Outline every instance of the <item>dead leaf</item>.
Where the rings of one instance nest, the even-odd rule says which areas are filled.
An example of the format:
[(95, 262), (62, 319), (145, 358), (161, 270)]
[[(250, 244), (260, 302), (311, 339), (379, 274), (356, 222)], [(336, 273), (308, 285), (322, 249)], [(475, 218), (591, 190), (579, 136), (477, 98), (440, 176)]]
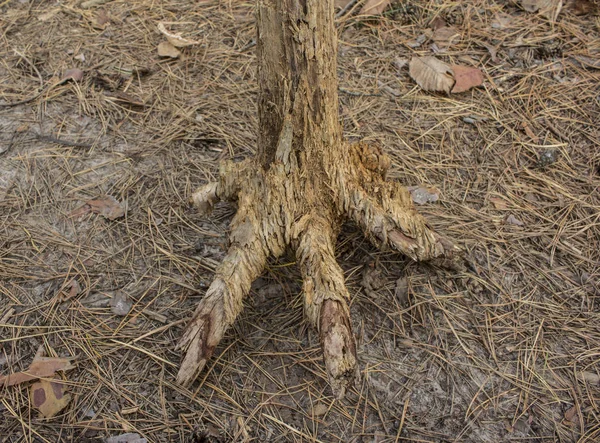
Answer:
[(37, 17), (39, 21), (40, 21), (44, 22), (49, 20), (57, 14), (60, 10), (60, 8), (56, 8), (41, 14)]
[(593, 372), (585, 371), (580, 374), (581, 378), (587, 382), (592, 384), (596, 384), (600, 383), (600, 377), (597, 373)]
[(30, 366), (26, 371), (16, 373), (6, 376), (0, 376), (0, 386), (12, 386), (40, 378), (49, 378), (55, 375), (56, 371), (65, 371), (74, 368), (69, 359), (63, 358), (39, 357), (35, 357)]
[(555, 21), (559, 14), (562, 9), (563, 4), (563, 0), (522, 0), (521, 5), (523, 9), (529, 12), (539, 12), (543, 16), (551, 21)]
[(442, 91), (449, 93), (454, 85), (455, 81), (452, 75), (452, 71), (449, 65), (431, 56), (424, 57), (413, 57), (409, 64), (409, 75), (421, 88), (427, 91)]
[(125, 216), (125, 209), (121, 203), (111, 196), (107, 196), (102, 198), (88, 201), (86, 203), (90, 208), (93, 213), (99, 214), (110, 220), (114, 220), (121, 217)]
[(57, 297), (60, 302), (68, 301), (78, 295), (81, 289), (80, 285), (76, 279), (72, 279), (68, 284), (67, 287), (70, 287), (69, 291), (63, 291), (59, 293)]
[(91, 23), (93, 28), (101, 30), (104, 30), (110, 22), (110, 18), (106, 10), (104, 9), (99, 9), (94, 15), (92, 18)]
[(83, 71), (77, 68), (72, 68), (66, 70), (61, 80), (61, 82), (63, 82), (70, 79), (75, 81), (79, 81), (83, 79), (83, 75), (84, 75)]
[(53, 417), (66, 407), (72, 397), (68, 394), (65, 394), (65, 387), (63, 383), (47, 380), (40, 380), (32, 385), (30, 391), (30, 398), (33, 406), (41, 412), (44, 417), (49, 418)]
[(432, 39), (440, 48), (444, 48), (449, 46), (454, 43), (460, 39), (460, 34), (457, 29), (451, 26), (444, 26), (437, 29), (433, 32)]
[(572, 406), (572, 407), (565, 411), (564, 416), (563, 424), (564, 422), (564, 424), (573, 426), (579, 424), (579, 417), (577, 407), (576, 405)]
[(106, 443), (147, 443), (148, 440), (146, 438), (140, 437), (140, 435), (136, 433), (127, 433), (116, 436), (110, 437), (106, 439)]
[(407, 188), (411, 195), (413, 202), (419, 205), (421, 205), (439, 200), (439, 190), (434, 187), (418, 186), (412, 186)]
[(312, 409), (312, 415), (313, 417), (317, 417), (324, 416), (329, 410), (329, 408), (324, 403), (318, 402), (320, 403), (315, 404), (313, 408)]
[(597, 4), (590, 0), (566, 0), (564, 3), (564, 9), (576, 15), (584, 15), (596, 13), (598, 10), (598, 4)]
[(445, 20), (442, 18), (438, 16), (434, 18), (431, 23), (430, 26), (434, 31), (441, 28), (446, 26), (447, 25)]
[(183, 47), (191, 46), (192, 45), (199, 44), (200, 42), (188, 39), (182, 37), (180, 33), (174, 33), (167, 31), (163, 23), (159, 22), (157, 26), (159, 31), (164, 35), (165, 35), (169, 43), (173, 46), (178, 48)]
[(409, 293), (408, 281), (407, 277), (402, 277), (398, 279), (397, 278), (395, 287), (394, 294), (400, 303), (401, 305), (405, 305), (408, 301)]
[(177, 48), (167, 41), (168, 42), (162, 42), (158, 45), (157, 50), (159, 56), (163, 57), (178, 58), (181, 53)]
[(454, 74), (455, 84), (451, 91), (453, 93), (460, 93), (483, 84), (483, 73), (477, 68), (458, 65), (452, 65), (450, 68)]
[(516, 226), (524, 226), (524, 223), (516, 218), (514, 215), (510, 214), (505, 218), (505, 222)]
[(489, 197), (489, 201), (494, 205), (495, 209), (499, 210), (503, 210), (507, 209), (507, 203), (503, 198), (499, 197)]
[(513, 19), (510, 15), (503, 13), (498, 13), (494, 18), (493, 22), (492, 23), (492, 28), (500, 29), (504, 29), (509, 27), (511, 24)]
[(378, 15), (382, 14), (392, 1), (390, 0), (367, 0), (364, 5), (360, 11), (360, 15)]

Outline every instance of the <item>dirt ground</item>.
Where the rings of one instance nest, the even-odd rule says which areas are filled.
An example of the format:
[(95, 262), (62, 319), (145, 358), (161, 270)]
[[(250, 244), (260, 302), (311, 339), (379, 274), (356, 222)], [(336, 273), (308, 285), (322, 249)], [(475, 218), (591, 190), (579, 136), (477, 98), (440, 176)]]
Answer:
[[(338, 252), (352, 296), (351, 308), (362, 378), (345, 400), (335, 402), (326, 378), (317, 335), (303, 320), (300, 277), (292, 257), (270, 263), (269, 270), (254, 285), (240, 318), (190, 391), (173, 383), (182, 356), (173, 349), (225, 250), (228, 222), (236, 208), (222, 203), (206, 218), (188, 206), (188, 196), (197, 186), (214, 178), (219, 160), (253, 156), (257, 129), (254, 2), (250, 1), (186, 0), (107, 1), (93, 7), (76, 0), (0, 0), (0, 375), (27, 369), (36, 353), (73, 358), (75, 368), (60, 374), (72, 399), (55, 418), (45, 419), (31, 406), (27, 384), (0, 389), (0, 442), (95, 442), (126, 433), (137, 433), (150, 442), (530, 442), (600, 442), (600, 19), (563, 10), (556, 20), (523, 10), (515, 2), (482, 0), (395, 3), (377, 20), (358, 17), (356, 5), (338, 18), (340, 106), (346, 138), (381, 144), (393, 159), (391, 176), (408, 186), (427, 186), (440, 199), (418, 206), (433, 226), (463, 247), (471, 266), (467, 272), (449, 272), (374, 249), (351, 223), (340, 236)], [(407, 62), (414, 55), (433, 55), (447, 62), (480, 67), (485, 76), (484, 86), (463, 93), (446, 95), (422, 91), (409, 77)], [(159, 58), (156, 47), (166, 39), (157, 28), (158, 23), (199, 43), (183, 48), (178, 58)], [(437, 16), (458, 29), (461, 36), (445, 48), (429, 38)], [(101, 215), (104, 196), (112, 196), (126, 209), (122, 218)]]

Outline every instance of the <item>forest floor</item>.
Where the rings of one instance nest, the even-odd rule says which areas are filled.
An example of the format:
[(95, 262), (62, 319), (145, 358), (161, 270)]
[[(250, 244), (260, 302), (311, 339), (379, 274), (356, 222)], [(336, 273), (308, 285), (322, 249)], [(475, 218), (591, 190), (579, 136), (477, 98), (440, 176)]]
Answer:
[[(82, 2), (21, 0), (0, 2), (0, 375), (26, 370), (36, 355), (71, 358), (74, 368), (56, 375), (71, 399), (54, 418), (43, 418), (32, 405), (28, 383), (0, 388), (0, 442), (96, 442), (131, 432), (150, 442), (414, 442), (600, 442), (600, 19), (593, 15), (532, 13), (512, 1), (396, 2), (377, 19), (356, 15), (359, 4), (338, 17), (340, 110), (346, 138), (380, 144), (392, 159), (391, 177), (429, 197), (419, 208), (433, 226), (464, 248), (471, 267), (463, 273), (440, 270), (370, 246), (356, 226), (348, 224), (340, 236), (338, 254), (352, 296), (351, 309), (362, 378), (342, 402), (334, 399), (327, 380), (317, 335), (303, 320), (300, 276), (292, 257), (270, 262), (269, 270), (254, 284), (242, 314), (190, 391), (174, 383), (182, 355), (173, 349), (224, 252), (233, 205), (219, 204), (211, 216), (202, 216), (189, 206), (188, 197), (196, 187), (215, 178), (219, 160), (253, 156), (257, 130), (254, 2), (249, 1), (187, 0)], [(484, 73), (484, 85), (459, 94), (426, 93), (409, 77), (408, 60), (429, 54), (447, 62), (478, 67)], [(157, 27), (159, 23), (196, 43), (181, 49), (178, 58), (160, 57), (156, 47), (167, 40)], [(459, 33), (448, 42), (432, 31), (444, 24)]]

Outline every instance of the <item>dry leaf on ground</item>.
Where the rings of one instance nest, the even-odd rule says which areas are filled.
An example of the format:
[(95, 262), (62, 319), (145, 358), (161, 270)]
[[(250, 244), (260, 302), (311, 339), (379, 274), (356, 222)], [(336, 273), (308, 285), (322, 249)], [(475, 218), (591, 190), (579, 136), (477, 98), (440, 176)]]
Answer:
[(568, 11), (575, 15), (585, 15), (595, 13), (599, 10), (599, 5), (592, 0), (568, 0), (564, 2), (563, 9)]
[(562, 0), (522, 0), (521, 5), (526, 11), (531, 12), (539, 12), (543, 16), (551, 21), (555, 21), (559, 14), (562, 9), (563, 4)]
[(33, 406), (41, 412), (44, 417), (49, 418), (53, 417), (66, 407), (72, 397), (68, 394), (65, 394), (65, 387), (63, 383), (47, 380), (40, 380), (32, 385), (30, 391), (30, 398)]
[(104, 9), (99, 9), (94, 15), (91, 20), (92, 27), (99, 30), (104, 30), (110, 22), (110, 18), (106, 10)]
[(505, 222), (512, 225), (519, 226), (524, 226), (524, 223), (520, 220), (516, 218), (513, 214), (509, 214), (505, 219)]
[(450, 66), (434, 57), (427, 56), (425, 57), (413, 57), (409, 64), (409, 75), (421, 88), (427, 91), (436, 91), (449, 93), (455, 83)]
[(432, 39), (440, 48), (446, 48), (460, 39), (460, 33), (455, 27), (451, 26), (444, 26), (437, 29), (433, 32)]
[(65, 371), (74, 368), (69, 359), (63, 358), (39, 357), (35, 357), (29, 368), (25, 371), (20, 372), (5, 376), (0, 376), (0, 386), (12, 386), (40, 378), (48, 378), (53, 376), (58, 371)]
[(454, 75), (455, 83), (451, 91), (453, 93), (459, 93), (464, 92), (474, 87), (479, 86), (483, 83), (483, 73), (477, 68), (458, 65), (453, 65), (450, 67)]
[(142, 437), (136, 433), (127, 433), (116, 436), (110, 437), (106, 439), (106, 443), (147, 443), (147, 439)]
[(162, 57), (166, 57), (177, 58), (181, 53), (177, 48), (167, 41), (168, 42), (162, 42), (157, 46), (158, 55)]
[(86, 204), (90, 208), (89, 210), (94, 213), (99, 214), (110, 220), (113, 220), (125, 216), (125, 209), (123, 205), (117, 200), (111, 196), (107, 196), (99, 199), (91, 200), (87, 201)]
[(565, 411), (563, 423), (567, 425), (573, 426), (579, 424), (579, 416), (577, 408), (577, 406), (575, 405)]
[(165, 35), (167, 39), (170, 44), (177, 48), (190, 46), (195, 44), (199, 44), (200, 42), (194, 40), (183, 38), (180, 33), (173, 33), (168, 31), (165, 27), (163, 23), (159, 22), (157, 26), (159, 31), (164, 35)]
[(498, 13), (494, 18), (493, 22), (492, 23), (492, 28), (499, 29), (503, 29), (507, 28), (511, 25), (513, 20), (512, 16), (509, 15), (504, 13)]
[(499, 197), (490, 197), (488, 200), (494, 205), (495, 209), (500, 210), (504, 210), (508, 207), (507, 203), (503, 198)]
[(378, 15), (382, 14), (392, 1), (390, 0), (367, 0), (366, 2), (360, 11), (360, 15)]
[(75, 81), (79, 81), (83, 79), (84, 74), (83, 71), (77, 68), (70, 68), (72, 69), (67, 69), (64, 74), (61, 81), (63, 82), (67, 80), (71, 79)]

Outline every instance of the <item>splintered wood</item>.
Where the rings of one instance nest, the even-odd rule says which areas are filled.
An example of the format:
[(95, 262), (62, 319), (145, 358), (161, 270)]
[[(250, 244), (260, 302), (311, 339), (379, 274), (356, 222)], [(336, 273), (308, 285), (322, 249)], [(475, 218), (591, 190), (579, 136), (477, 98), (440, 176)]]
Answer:
[(342, 397), (353, 384), (358, 372), (355, 340), (351, 328), (348, 304), (349, 294), (345, 285), (343, 272), (335, 258), (335, 241), (344, 220), (351, 219), (361, 226), (366, 235), (379, 246), (393, 248), (415, 260), (441, 260), (444, 264), (458, 262), (458, 248), (431, 229), (414, 208), (409, 192), (399, 184), (386, 181), (385, 175), (391, 161), (381, 150), (364, 144), (350, 145), (343, 140), (338, 111), (336, 60), (336, 33), (333, 21), (333, 2), (318, 0), (295, 2), (292, 8), (284, 0), (259, 0), (257, 11), (258, 22), (259, 134), (257, 157), (240, 163), (224, 162), (221, 166), (218, 181), (204, 186), (191, 196), (193, 202), (201, 211), (207, 211), (219, 200), (237, 201), (238, 210), (231, 223), (230, 248), (204, 298), (200, 303), (179, 344), (179, 348), (187, 352), (176, 380), (183, 385), (190, 385), (205, 366), (225, 332), (241, 311), (243, 299), (249, 292), (252, 281), (262, 273), (268, 256), (279, 257), (288, 247), (295, 251), (304, 282), (303, 291), (305, 312), (308, 320), (318, 330), (329, 381), (337, 397)]

